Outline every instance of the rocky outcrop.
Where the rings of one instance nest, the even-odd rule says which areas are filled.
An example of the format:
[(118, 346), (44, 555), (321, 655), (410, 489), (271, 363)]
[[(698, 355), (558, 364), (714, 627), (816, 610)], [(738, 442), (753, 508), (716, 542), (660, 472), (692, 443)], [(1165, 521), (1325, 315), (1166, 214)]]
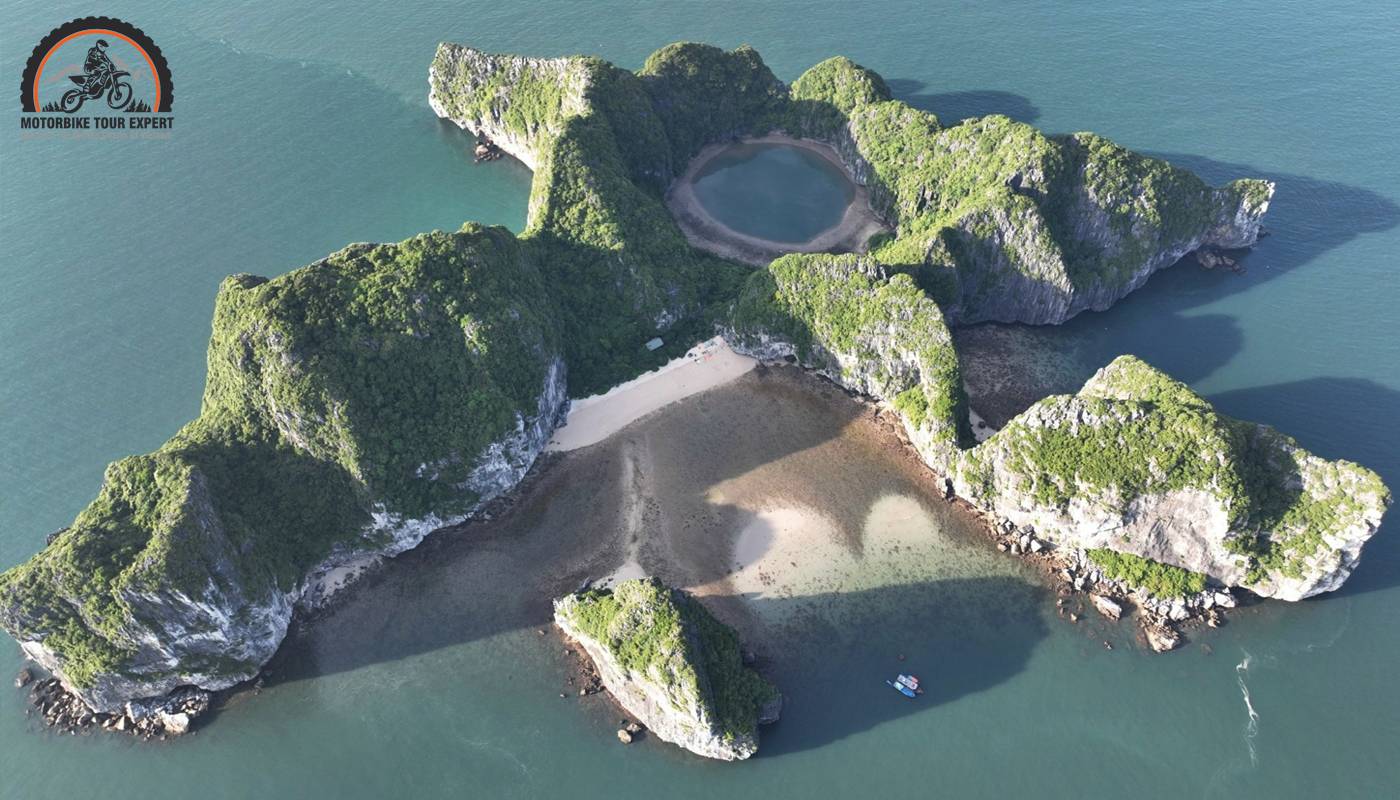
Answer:
[(717, 620), (694, 598), (651, 579), (624, 581), (611, 591), (587, 591), (556, 600), (553, 621), (588, 654), (611, 696), (655, 736), (706, 757), (723, 760), (746, 759), (758, 750), (758, 726), (777, 721), (783, 699), (776, 689), (744, 664), (736, 634)]
[(1012, 542), (1011, 550), (1032, 552), (1036, 536), (1076, 551), (1101, 549), (1140, 557), (1163, 568), (1134, 567), (1170, 589), (1186, 581), (1166, 568), (1198, 574), (1221, 586), (1244, 586), (1262, 596), (1296, 600), (1338, 588), (1358, 563), (1362, 546), (1376, 531), (1391, 495), (1374, 473), (1352, 463), (1319, 459), (1271, 428), (1226, 418), (1188, 388), (1133, 357), (1120, 358), (1089, 381), (1078, 395), (1047, 398), (972, 449), (957, 362), (940, 310), (909, 279), (856, 256), (793, 256), (783, 257), (750, 279), (730, 318), (726, 336), (736, 350), (766, 361), (792, 359), (849, 389), (884, 402), (898, 412), (914, 446), (931, 469), (950, 478), (952, 491), (1013, 530), (1033, 531), (1030, 542)]
[(899, 411), (908, 435), (927, 463), (942, 472), (968, 430), (966, 407), (956, 352), (939, 308), (905, 275), (890, 275), (885, 268), (861, 256), (787, 255), (750, 278), (730, 317), (726, 338), (735, 350), (768, 362), (790, 357), (852, 391), (886, 401)]
[(832, 144), (857, 182), (868, 186), (875, 210), (897, 229), (894, 238), (871, 250), (877, 261), (915, 271), (921, 284), (937, 297), (951, 324), (993, 321), (1054, 325), (1086, 310), (1103, 310), (1143, 284), (1152, 273), (1201, 248), (1244, 248), (1254, 245), (1275, 187), (1264, 180), (1242, 180), (1214, 189), (1184, 169), (1131, 152), (1091, 133), (1049, 137), (1029, 126), (995, 114), (945, 128), (934, 115), (893, 100), (883, 80), (875, 73), (842, 57), (816, 64), (792, 85), (790, 107), (779, 123), (787, 130)]
[[(1277, 597), (1296, 598), (1335, 588), (1348, 576), (1390, 497), (1375, 475), (1351, 464), (1317, 459), (1277, 432), (1224, 418), (1161, 374), (1118, 362), (1075, 397), (1049, 398), (970, 452), (960, 375), (946, 320), (1052, 322), (1114, 301), (1185, 252), (1251, 245), (1272, 195), (1272, 184), (1245, 180), (1214, 190), (1184, 171), (1084, 133), (1055, 138), (995, 115), (946, 128), (933, 116), (893, 100), (880, 77), (841, 58), (825, 62), (786, 92), (754, 51), (682, 44), (661, 49), (635, 74), (594, 58), (531, 59), (442, 45), (429, 74), (434, 111), (518, 157), (536, 171), (525, 234), (471, 225), (390, 245), (360, 244), (276, 279), (231, 276), (218, 294), (202, 413), (157, 451), (111, 464), (97, 498), (33, 559), (0, 575), (0, 624), (90, 707), (104, 713), (187, 684), (214, 690), (251, 678), (280, 642), (297, 603), (318, 600), (336, 572), (412, 547), (433, 529), (461, 520), (522, 477), (566, 404), (565, 377), (583, 395), (628, 379), (666, 358), (640, 346), (669, 325), (735, 303), (730, 326), (739, 348), (763, 356), (789, 356), (897, 409), (925, 462), (952, 476), (957, 493), (1054, 541), (1122, 549)], [(783, 129), (831, 141), (897, 235), (873, 243), (868, 257), (788, 256), (757, 273), (691, 249), (660, 200), (678, 165), (706, 143)], [(673, 734), (731, 758), (750, 752), (749, 723), (763, 708), (717, 706), (703, 683), (665, 682), (698, 656), (683, 646), (662, 672), (614, 677), (681, 687), (693, 725)], [(686, 626), (715, 637), (708, 615), (694, 614)], [(668, 594), (677, 609), (699, 606)]]
[(297, 603), (329, 572), (344, 565), (396, 554), (417, 545), (430, 531), (459, 522), (519, 481), (548, 440), (567, 403), (565, 367), (536, 266), (506, 230), (471, 227), (458, 234), (432, 234), (395, 245), (357, 246), (271, 281), (241, 275), (226, 282), (219, 296), (203, 413), (156, 453), (125, 459), (109, 467), (99, 497), (38, 556), (0, 576), (0, 623), (18, 639), (24, 651), (96, 712), (115, 713), (131, 701), (162, 696), (181, 685), (219, 690), (253, 678), (282, 641)]
[(1124, 356), (1097, 373), (1077, 395), (1050, 397), (1033, 406), (982, 444), (961, 454), (952, 474), (955, 491), (983, 509), (1065, 547), (1117, 551), (1200, 574), (1223, 586), (1245, 586), (1261, 596), (1295, 600), (1338, 588), (1356, 566), (1363, 544), (1376, 532), (1391, 496), (1377, 475), (1355, 464), (1318, 458), (1271, 428), (1224, 417), (1189, 389), (1137, 359)]
[(464, 45), (440, 43), (429, 70), (429, 104), (437, 115), (478, 136), (482, 137), (535, 170), (539, 167), (549, 139), (562, 133), (565, 119), (585, 112), (584, 95), (590, 76), (582, 58), (539, 58), (488, 54)]
[(1103, 616), (1111, 620), (1115, 621), (1119, 620), (1123, 612), (1122, 606), (1117, 602), (1111, 598), (1100, 594), (1092, 594), (1091, 599), (1093, 607)]

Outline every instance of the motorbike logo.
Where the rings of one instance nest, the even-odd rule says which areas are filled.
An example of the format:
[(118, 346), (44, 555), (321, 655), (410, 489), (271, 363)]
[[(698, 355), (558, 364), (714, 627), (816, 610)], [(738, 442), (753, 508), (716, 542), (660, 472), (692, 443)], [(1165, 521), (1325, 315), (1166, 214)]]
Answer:
[[(21, 107), (24, 112), (39, 113), (52, 112), (73, 115), (84, 109), (140, 115), (169, 113), (173, 102), (173, 85), (168, 65), (160, 50), (143, 31), (124, 21), (108, 17), (85, 17), (70, 21), (52, 30), (34, 49), (28, 61), (21, 82)], [(161, 124), (124, 124), (116, 127), (169, 127)]]

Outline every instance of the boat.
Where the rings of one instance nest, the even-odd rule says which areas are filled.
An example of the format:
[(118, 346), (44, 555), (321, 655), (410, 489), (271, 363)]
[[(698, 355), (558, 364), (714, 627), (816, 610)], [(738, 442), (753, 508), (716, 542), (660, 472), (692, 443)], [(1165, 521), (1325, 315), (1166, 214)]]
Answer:
[(895, 689), (905, 696), (912, 699), (917, 697), (917, 693), (904, 684), (886, 679), (886, 684)]
[(900, 684), (912, 690), (919, 695), (923, 693), (920, 687), (918, 676), (904, 674), (900, 674), (895, 680)]

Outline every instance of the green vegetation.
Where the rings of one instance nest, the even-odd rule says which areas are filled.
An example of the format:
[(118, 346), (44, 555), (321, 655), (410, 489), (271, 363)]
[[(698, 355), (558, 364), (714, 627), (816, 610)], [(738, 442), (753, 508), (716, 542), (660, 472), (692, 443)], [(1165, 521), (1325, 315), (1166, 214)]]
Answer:
[(1292, 440), (1268, 428), (1222, 416), (1190, 389), (1136, 358), (1124, 356), (1096, 375), (1078, 395), (1046, 398), (960, 461), (966, 481), (990, 493), (995, 491), (988, 465), (993, 459), (1005, 464), (1023, 491), (1047, 508), (1066, 509), (1071, 500), (1090, 497), (1121, 513), (1135, 498), (1189, 488), (1206, 492), (1221, 504), (1233, 534), (1225, 544), (1247, 561), (1255, 583), (1272, 574), (1295, 579), (1304, 577), (1309, 561), (1329, 548), (1327, 538), (1358, 524), (1370, 511), (1388, 505), (1390, 495), (1376, 474), (1347, 461), (1327, 462), (1303, 451)]
[(624, 581), (611, 591), (592, 590), (573, 596), (559, 606), (559, 611), (573, 626), (608, 649), (624, 669), (664, 687), (676, 706), (704, 705), (726, 738), (754, 733), (760, 708), (776, 696), (777, 690), (754, 671), (744, 666), (738, 638), (733, 630), (716, 620), (699, 602), (680, 591), (668, 588), (654, 579)]
[(839, 57), (814, 66), (793, 83), (792, 102), (781, 128), (840, 144), (849, 135), (858, 158), (866, 164), (872, 200), (884, 216), (897, 225), (898, 236), (871, 251), (879, 261), (899, 270), (918, 273), (921, 267), (935, 267), (932, 284), (948, 312), (962, 320), (1000, 319), (1042, 322), (1043, 309), (1018, 309), (1006, 293), (1045, 282), (1065, 293), (1105, 287), (1120, 290), (1159, 253), (1186, 246), (1240, 206), (1258, 214), (1272, 191), (1265, 181), (1241, 181), (1217, 192), (1189, 173), (1160, 160), (1135, 154), (1092, 134), (1049, 137), (1027, 125), (994, 114), (944, 128), (935, 116), (892, 99), (880, 76)]
[(453, 44), (441, 44), (430, 75), (434, 94), (455, 119), (497, 120), (522, 139), (539, 141), (541, 148), (546, 139), (558, 132), (571, 107), (578, 104), (587, 78), (583, 59), (554, 60), (536, 59), (515, 59), (492, 70), (472, 69), (495, 57)]
[(907, 274), (888, 276), (879, 266), (855, 256), (793, 255), (784, 256), (750, 277), (734, 309), (730, 322), (739, 339), (753, 343), (771, 335), (794, 344), (800, 360), (841, 375), (845, 384), (882, 398), (890, 398), (915, 430), (924, 430), (949, 453), (970, 435), (959, 365), (951, 336), (936, 303), (929, 299)]
[(1123, 581), (1134, 588), (1140, 588), (1157, 597), (1172, 598), (1196, 594), (1205, 590), (1207, 580), (1204, 575), (1131, 554), (1108, 549), (1091, 549), (1087, 551), (1089, 557), (1109, 578)]
[(1273, 573), (1292, 579), (1303, 578), (1309, 563), (1332, 549), (1326, 540), (1340, 534), (1370, 510), (1390, 504), (1390, 493), (1377, 474), (1348, 461), (1325, 461), (1298, 449), (1294, 441), (1270, 429), (1259, 427), (1256, 431), (1254, 469), (1249, 476), (1256, 509), (1247, 524), (1240, 526), (1242, 533), (1225, 541), (1227, 548), (1246, 559), (1250, 583), (1257, 583)]
[(745, 45), (728, 52), (710, 45), (682, 42), (663, 47), (647, 59), (640, 73), (671, 144), (673, 164), (683, 165), (706, 145), (748, 135), (767, 133), (773, 119), (787, 106), (787, 88), (771, 72), (754, 49)]
[(848, 121), (848, 116), (858, 108), (890, 100), (891, 94), (883, 79), (877, 74), (843, 57), (837, 56), (823, 61), (804, 72), (792, 85), (790, 91), (790, 104), (779, 127), (795, 135), (834, 141), (841, 135)]
[(7, 628), (26, 638), (40, 638), (64, 660), (70, 679), (81, 685), (120, 666), (134, 653), (132, 619), (160, 630), (159, 610), (135, 598), (176, 591), (197, 602), (210, 593), (264, 603), (271, 592), (287, 592), (337, 546), (370, 547), (382, 542), (364, 533), (373, 505), (403, 517), (460, 514), (476, 497), (462, 488), (483, 446), (515, 428), (517, 414), (533, 414), (548, 360), (559, 348), (538, 270), (505, 229), (468, 226), (460, 234), (430, 233), (396, 245), (356, 246), (274, 280), (239, 275), (226, 280), (219, 294), (209, 352), (209, 376), (200, 416), (154, 453), (121, 460), (108, 468), (100, 494), (52, 544), (33, 559), (0, 575), (0, 614)]
[[(434, 102), (459, 121), (484, 125), (536, 166), (524, 234), (472, 225), (385, 245), (356, 245), (274, 280), (239, 274), (226, 280), (217, 299), (202, 413), (157, 451), (111, 465), (97, 499), (43, 552), (0, 576), (0, 623), (23, 640), (43, 639), (76, 684), (135, 668), (137, 636), (165, 636), (162, 617), (226, 600), (235, 614), (266, 605), (273, 593), (290, 591), (333, 551), (382, 546), (390, 532), (370, 522), (458, 516), (479, 501), (470, 480), (480, 454), (534, 412), (542, 384), (563, 357), (571, 396), (592, 394), (663, 363), (722, 324), (751, 343), (780, 339), (851, 387), (892, 401), (930, 463), (951, 462), (970, 439), (959, 365), (945, 319), (1039, 318), (1077, 292), (1118, 289), (1155, 254), (1184, 246), (1224, 218), (1263, 212), (1272, 188), (1255, 180), (1213, 190), (1188, 173), (1088, 134), (1052, 138), (1006, 117), (988, 116), (945, 128), (935, 116), (894, 100), (881, 76), (844, 58), (827, 59), (785, 88), (754, 51), (681, 43), (658, 50), (636, 74), (594, 58), (525, 59), (442, 45), (431, 70)], [(1260, 575), (1299, 573), (1327, 540), (1388, 494), (1371, 472), (1306, 456), (1278, 434), (1219, 416), (1189, 390), (1148, 368), (1123, 361), (1076, 399), (1047, 399), (1044, 415), (1074, 403), (1095, 425), (1016, 423), (958, 461), (986, 499), (999, 491), (988, 453), (1004, 448), (1038, 501), (1054, 507), (1086, 494), (1116, 503), (1173, 487), (1200, 487), (1223, 499), (1237, 534), (1231, 545)], [(828, 141), (868, 186), (876, 209), (896, 228), (893, 236), (876, 237), (868, 257), (793, 254), (757, 272), (692, 249), (662, 204), (668, 183), (703, 146), (779, 129)], [(630, 664), (666, 663), (682, 684), (698, 663), (711, 678), (726, 730), (737, 730), (766, 685), (738, 665), (734, 636), (690, 601), (671, 599), (655, 607), (644, 632), (619, 645)], [(246, 669), (202, 650), (189, 654), (191, 668)], [(673, 638), (707, 642), (698, 656)], [(667, 345), (648, 352), (643, 343), (658, 334)], [(1041, 298), (1023, 308), (1015, 304), (1025, 292)], [(619, 602), (597, 598), (599, 615)]]

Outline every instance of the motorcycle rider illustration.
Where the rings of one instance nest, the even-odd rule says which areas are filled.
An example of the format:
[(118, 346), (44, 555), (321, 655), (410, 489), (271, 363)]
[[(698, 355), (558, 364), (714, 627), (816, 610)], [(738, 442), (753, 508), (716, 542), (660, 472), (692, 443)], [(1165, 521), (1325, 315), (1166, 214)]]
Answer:
[(115, 66), (105, 51), (109, 43), (103, 39), (98, 39), (94, 45), (87, 52), (84, 64), (87, 80), (84, 89), (90, 92), (98, 91), (105, 87), (112, 74), (115, 70)]
[(81, 108), (86, 100), (99, 98), (106, 94), (108, 106), (114, 110), (124, 110), (132, 100), (133, 89), (129, 81), (123, 79), (130, 75), (125, 71), (118, 70), (106, 52), (109, 43), (104, 39), (98, 39), (93, 47), (88, 50), (83, 65), (85, 72), (80, 75), (73, 75), (68, 78), (77, 86), (63, 94), (58, 104), (58, 109), (66, 113), (74, 113)]

